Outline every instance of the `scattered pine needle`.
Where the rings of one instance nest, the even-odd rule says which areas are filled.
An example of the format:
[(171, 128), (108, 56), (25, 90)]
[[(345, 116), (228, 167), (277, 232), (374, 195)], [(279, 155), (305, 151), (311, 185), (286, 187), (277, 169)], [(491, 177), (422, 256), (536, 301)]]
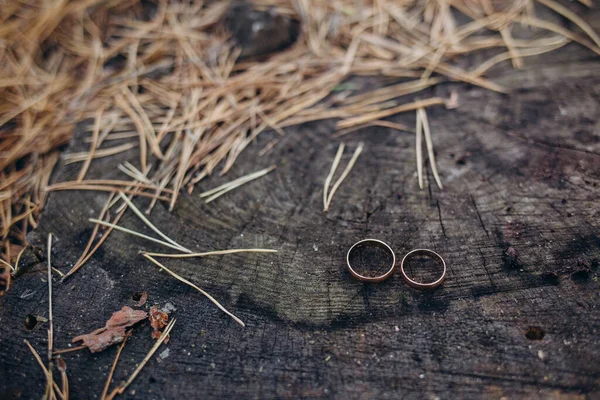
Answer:
[(120, 355), (126, 343), (127, 343), (128, 337), (125, 337), (125, 338), (121, 345), (120, 345), (115, 357), (115, 358), (108, 376), (102, 393), (100, 399), (101, 400), (105, 400), (111, 383)]
[[(90, 218), (89, 221), (100, 225), (109, 227), (116, 230), (120, 231), (149, 240), (162, 245), (176, 250), (183, 251), (181, 247), (172, 244), (143, 234), (120, 226), (115, 224), (111, 223), (92, 218)], [(187, 250), (185, 251), (192, 252)]]
[(5, 261), (1, 259), (0, 258), (0, 263), (8, 267), (10, 271), (14, 272), (16, 269), (16, 268), (12, 266), (12, 265)]
[(48, 373), (46, 394), (47, 392), (50, 396), (50, 400), (54, 397), (53, 382), (54, 384), (53, 375), (53, 343), (54, 339), (53, 318), (52, 295), (52, 271), (53, 269), (51, 263), (52, 238), (52, 234), (50, 233), (47, 240), (47, 268), (48, 290), (48, 307), (49, 311), (48, 316), (48, 322), (49, 326), (48, 331), (48, 348), (47, 352), (48, 364)]
[(67, 373), (67, 367), (66, 363), (63, 358), (58, 357), (57, 362), (57, 366), (61, 375), (62, 389), (63, 397), (64, 395), (64, 400), (68, 400), (69, 398), (69, 383)]
[(427, 116), (425, 109), (421, 108), (416, 111), (421, 115), (420, 121), (422, 125), (424, 133), (428, 155), (429, 160), (433, 175), (439, 188), (443, 190), (443, 188), (437, 169), (433, 147), (433, 143), (431, 138), (431, 134)]
[(335, 193), (341, 184), (349, 174), (362, 151), (364, 147), (364, 143), (360, 143), (351, 158), (342, 174), (334, 184), (329, 193), (328, 192), (328, 188), (337, 168), (344, 150), (344, 144), (342, 143), (339, 147), (333, 162), (332, 167), (329, 174), (326, 179), (325, 183), (324, 192), (324, 212), (328, 212), (330, 204)]
[(259, 157), (261, 157), (265, 155), (275, 147), (279, 141), (279, 139), (274, 139), (265, 145), (265, 146), (258, 154)]
[(70, 348), (58, 350), (55, 350), (53, 353), (54, 356), (67, 353), (81, 350), (87, 348), (87, 346), (83, 345), (79, 346), (78, 346)]
[(177, 254), (158, 253), (146, 252), (141, 252), (141, 254), (146, 254), (153, 257), (180, 258), (185, 258), (202, 257), (216, 255), (221, 255), (239, 253), (277, 253), (277, 250), (267, 249), (231, 249), (227, 250), (223, 250), (213, 251), (201, 253)]
[(542, 4), (551, 9), (572, 22), (576, 25), (590, 37), (594, 42), (597, 47), (600, 48), (600, 37), (589, 24), (588, 24), (580, 17), (565, 7), (553, 0), (535, 0)]
[[(113, 228), (109, 228), (100, 238), (94, 247), (92, 249), (91, 247), (100, 227), (100, 224), (96, 224), (89, 239), (85, 249), (80, 257), (73, 267), (68, 272), (62, 279), (63, 281), (80, 269), (104, 242), (109, 236)], [(102, 220), (107, 212), (114, 198), (114, 194), (111, 194), (108, 199), (99, 216), (99, 220)], [(125, 212), (127, 208), (123, 207), (118, 213), (112, 221), (112, 223), (116, 225)]]
[(105, 179), (101, 180), (93, 180), (89, 179), (82, 182), (70, 181), (58, 183), (47, 187), (47, 191), (64, 190), (77, 190), (79, 186), (106, 186), (111, 188), (112, 190), (117, 191), (119, 186), (125, 186), (130, 187), (135, 186), (142, 189), (149, 189), (154, 190), (158, 189), (162, 192), (169, 194), (173, 194), (173, 191), (165, 188), (161, 189), (156, 186), (157, 185), (144, 183), (118, 180), (109, 180)]
[(103, 111), (104, 110), (100, 109), (97, 114), (95, 118), (95, 123), (94, 125), (92, 141), (90, 147), (89, 155), (81, 169), (77, 179), (77, 183), (83, 181), (88, 170), (92, 160), (94, 159), (96, 148), (98, 144), (98, 138), (100, 131), (100, 124), (102, 116)]
[(423, 167), (422, 144), (423, 127), (422, 120), (422, 114), (417, 111), (416, 114), (416, 142), (415, 146), (416, 150), (416, 155), (417, 171), (419, 188), (423, 190)]
[(130, 143), (121, 145), (105, 149), (97, 150), (93, 149), (91, 152), (73, 153), (69, 154), (64, 157), (64, 164), (67, 165), (73, 163), (79, 162), (83, 162), (88, 160), (107, 157), (115, 155), (137, 147), (139, 145), (136, 143)]
[(27, 346), (31, 352), (44, 373), (48, 382), (52, 382), (51, 383), (53, 390), (52, 392), (62, 399), (66, 399), (58, 386), (53, 380), (51, 374), (44, 364), (41, 358), (38, 353), (33, 347), (27, 339), (24, 339), (24, 342)]
[(200, 195), (201, 198), (208, 197), (205, 201), (205, 203), (209, 203), (213, 201), (224, 194), (234, 189), (263, 176), (274, 170), (277, 167), (273, 165), (273, 166), (247, 175), (230, 182), (224, 184), (218, 187), (202, 193)]
[(15, 262), (14, 269), (13, 273), (16, 275), (19, 269), (20, 258), (21, 260), (22, 255), (27, 248), (27, 246), (24, 246), (19, 253), (17, 257)]
[(107, 186), (101, 185), (87, 185), (84, 180), (81, 185), (74, 185), (66, 187), (62, 186), (56, 186), (48, 189), (48, 191), (76, 190), (100, 191), (115, 193), (121, 190), (123, 193), (132, 194), (143, 197), (147, 197), (164, 201), (170, 201), (170, 198), (154, 194), (143, 192), (138, 190), (124, 189), (116, 187)]
[(163, 269), (176, 279), (190, 286), (198, 291), (206, 297), (218, 307), (222, 311), (229, 316), (235, 321), (242, 326), (246, 325), (237, 317), (227, 310), (215, 299), (209, 294), (191, 282), (173, 272), (166, 267), (151, 256), (142, 252), (143, 256), (162, 269)]
[(168, 336), (174, 325), (177, 319), (173, 319), (167, 326), (160, 337), (139, 365), (126, 382), (120, 385), (112, 391), (110, 395), (106, 399), (111, 400), (118, 394), (123, 394), (129, 385), (134, 381), (137, 376), (145, 366), (150, 359)]
[(161, 237), (173, 246), (181, 251), (188, 253), (191, 253), (191, 251), (180, 245), (176, 242), (163, 233), (150, 222), (138, 208), (134, 205), (132, 201), (127, 198), (122, 192), (117, 193), (119, 196), (139, 218), (143, 222), (151, 229)]
[(325, 181), (324, 187), (323, 198), (323, 203), (324, 211), (327, 211), (328, 207), (329, 199), (328, 193), (331, 182), (336, 171), (344, 151), (345, 147), (344, 143), (340, 143), (337, 152), (335, 156), (329, 173)]
[(364, 114), (356, 117), (352, 117), (338, 122), (336, 126), (341, 129), (350, 127), (358, 124), (362, 124), (401, 113), (416, 110), (420, 108), (428, 107), (436, 105), (444, 105), (447, 100), (437, 97), (426, 99), (427, 100), (418, 100), (413, 102), (382, 110)]

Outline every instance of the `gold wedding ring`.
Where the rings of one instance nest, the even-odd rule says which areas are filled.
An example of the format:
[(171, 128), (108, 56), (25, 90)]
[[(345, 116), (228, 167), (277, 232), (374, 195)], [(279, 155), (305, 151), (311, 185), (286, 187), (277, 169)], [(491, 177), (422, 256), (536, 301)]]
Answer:
[[(426, 249), (416, 249), (411, 251), (405, 255), (401, 262), (401, 273), (403, 278), (408, 285), (414, 288), (423, 290), (424, 289), (432, 289), (437, 287), (442, 284), (446, 276), (446, 264), (442, 257), (434, 251)], [(419, 255), (426, 255), (438, 260), (443, 267), (442, 275), (435, 281), (430, 283), (425, 283), (417, 282), (409, 278), (406, 273), (404, 269), (404, 264), (406, 260), (412, 256)]]
[[(393, 272), (395, 267), (396, 261), (395, 255), (391, 247), (384, 242), (376, 239), (365, 239), (355, 243), (349, 250), (347, 254), (347, 263), (348, 269), (351, 275), (355, 278), (362, 281), (367, 282), (376, 283), (381, 282), (385, 280), (391, 276)], [(357, 248), (367, 244), (380, 247), (391, 253), (392, 257), (392, 262), (390, 267), (388, 271), (382, 275), (371, 277), (362, 275), (356, 272), (352, 267), (350, 260), (350, 253)]]

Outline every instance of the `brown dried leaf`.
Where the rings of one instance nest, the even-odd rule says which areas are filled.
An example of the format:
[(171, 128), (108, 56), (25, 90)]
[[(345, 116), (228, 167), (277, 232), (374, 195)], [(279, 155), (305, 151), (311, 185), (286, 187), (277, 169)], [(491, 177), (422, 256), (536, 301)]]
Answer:
[[(168, 321), (168, 314), (158, 309), (156, 305), (151, 308), (149, 317), (150, 323), (153, 329), (152, 336), (153, 339), (158, 339), (161, 335), (161, 330), (167, 325)], [(169, 339), (165, 339), (165, 343)]]
[(105, 327), (99, 329), (89, 334), (79, 336), (73, 339), (72, 342), (83, 341), (83, 345), (89, 348), (92, 353), (100, 352), (112, 345), (123, 341), (129, 334), (126, 329), (147, 318), (148, 314), (142, 310), (134, 310), (129, 307), (125, 306), (119, 311), (113, 313), (111, 317), (106, 323)]

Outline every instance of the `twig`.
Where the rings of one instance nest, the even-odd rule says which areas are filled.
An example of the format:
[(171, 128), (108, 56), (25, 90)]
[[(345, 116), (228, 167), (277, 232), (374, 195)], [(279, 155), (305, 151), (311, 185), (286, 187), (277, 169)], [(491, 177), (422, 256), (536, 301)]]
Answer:
[(162, 264), (152, 257), (150, 255), (142, 253), (143, 256), (159, 267), (166, 271), (172, 276), (178, 280), (192, 287), (208, 298), (212, 302), (222, 311), (228, 315), (238, 323), (243, 326), (246, 326), (240, 319), (227, 310), (215, 299), (209, 294), (191, 282), (173, 272), (167, 268)]

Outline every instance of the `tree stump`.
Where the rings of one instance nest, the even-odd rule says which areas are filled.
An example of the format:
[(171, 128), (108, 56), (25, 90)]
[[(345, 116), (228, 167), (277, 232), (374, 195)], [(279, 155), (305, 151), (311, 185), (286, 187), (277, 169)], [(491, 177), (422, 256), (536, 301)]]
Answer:
[[(431, 108), (428, 112), (443, 190), (437, 188), (427, 165), (424, 191), (417, 187), (414, 134), (378, 127), (360, 130), (340, 139), (333, 139), (334, 121), (323, 121), (290, 128), (265, 157), (256, 156), (273, 137), (266, 133), (244, 152), (227, 176), (213, 176), (200, 183), (192, 194), (182, 193), (173, 211), (159, 202), (149, 219), (176, 242), (196, 251), (256, 247), (276, 249), (276, 254), (235, 254), (192, 259), (161, 259), (164, 264), (210, 293), (247, 324), (243, 329), (205, 298), (138, 255), (138, 250), (165, 251), (157, 244), (115, 231), (80, 271), (63, 283), (54, 280), (54, 348), (68, 348), (72, 338), (103, 326), (113, 312), (134, 304), (133, 294), (146, 290), (150, 305), (173, 303), (177, 320), (170, 339), (150, 361), (122, 397), (126, 399), (227, 398), (515, 398), (576, 398), (600, 394), (599, 232), (600, 194), (600, 60), (574, 43), (557, 52), (528, 59), (524, 70), (496, 69), (494, 80), (513, 89), (505, 95), (458, 83), (446, 83), (418, 96), (458, 94), (458, 109)], [(23, 327), (27, 314), (48, 316), (45, 251), (47, 233), (54, 234), (53, 266), (66, 272), (82, 253), (93, 226), (87, 219), (97, 217), (108, 195), (97, 192), (52, 192), (38, 229), (29, 236), (33, 247), (12, 287), (0, 301), (0, 392), (3, 398), (38, 398), (44, 393), (45, 377), (22, 340), (26, 338), (44, 355), (47, 343), (46, 323)], [(398, 271), (382, 284), (365, 284), (352, 278), (345, 267), (346, 252), (353, 243), (369, 236), (389, 242), (399, 259), (412, 248), (429, 248), (444, 256), (448, 266), (447, 281), (435, 291), (417, 291), (404, 284)], [(92, 355), (86, 350), (65, 354), (73, 399), (100, 395), (118, 347)], [(336, 194), (327, 213), (322, 211), (323, 184), (341, 139), (352, 149), (364, 141), (365, 150)], [(121, 356), (112, 387), (128, 377), (154, 343), (148, 323), (136, 327)], [(274, 163), (275, 171), (206, 205), (198, 193)], [(88, 178), (123, 178), (115, 167), (120, 162), (139, 159), (134, 149), (127, 153), (93, 161)], [(121, 226), (154, 235), (130, 210), (120, 222)], [(52, 181), (75, 180), (80, 165), (60, 165)], [(87, 150), (81, 131), (67, 152)], [(394, 116), (394, 121), (414, 127), (415, 113)], [(168, 347), (170, 356), (161, 360), (157, 355)], [(149, 201), (138, 198), (134, 202), (142, 209)]]

